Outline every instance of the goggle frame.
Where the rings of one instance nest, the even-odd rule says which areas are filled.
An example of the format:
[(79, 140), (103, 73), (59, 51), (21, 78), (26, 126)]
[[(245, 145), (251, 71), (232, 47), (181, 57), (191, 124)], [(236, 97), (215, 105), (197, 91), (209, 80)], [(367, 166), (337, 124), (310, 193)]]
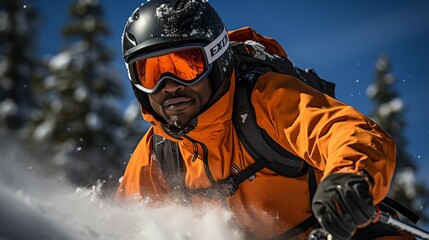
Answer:
[[(128, 72), (128, 76), (132, 84), (138, 89), (146, 93), (151, 94), (157, 92), (162, 85), (165, 80), (170, 79), (187, 86), (190, 86), (202, 80), (208, 75), (212, 68), (212, 63), (218, 59), (229, 47), (229, 41), (228, 34), (226, 28), (224, 28), (223, 32), (215, 39), (210, 43), (205, 45), (201, 43), (197, 43), (177, 45), (172, 47), (154, 51), (142, 53), (142, 54), (134, 56), (131, 61), (125, 63)], [(193, 48), (197, 48), (202, 49), (203, 57), (205, 64), (205, 69), (198, 76), (191, 80), (185, 80), (171, 73), (165, 73), (161, 74), (161, 78), (157, 82), (154, 88), (150, 89), (143, 86), (140, 82), (135, 65), (136, 62), (143, 59), (147, 59), (153, 57), (158, 57), (176, 52)]]

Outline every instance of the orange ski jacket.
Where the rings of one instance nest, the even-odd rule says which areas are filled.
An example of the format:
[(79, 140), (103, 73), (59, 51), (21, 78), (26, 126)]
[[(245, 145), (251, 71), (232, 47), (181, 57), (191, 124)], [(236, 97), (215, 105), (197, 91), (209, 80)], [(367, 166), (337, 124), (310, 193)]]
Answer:
[[(258, 79), (251, 94), (251, 100), (256, 114), (257, 122), (273, 139), (288, 151), (300, 157), (314, 167), (318, 183), (329, 174), (340, 172), (356, 173), (363, 169), (376, 180), (372, 190), (375, 204), (379, 203), (387, 194), (395, 167), (395, 145), (391, 138), (371, 120), (353, 108), (310, 87), (295, 77), (268, 71)], [(117, 198), (148, 197), (154, 201), (167, 199), (171, 190), (163, 176), (152, 150), (152, 134), (155, 133), (178, 143), (186, 171), (185, 179), (187, 188), (192, 189), (208, 188), (211, 184), (207, 176), (202, 159), (207, 158), (210, 170), (215, 180), (219, 181), (233, 174), (232, 165), (242, 170), (254, 162), (237, 136), (232, 120), (233, 103), (235, 91), (235, 77), (232, 73), (230, 88), (227, 93), (209, 108), (199, 115), (197, 126), (187, 136), (205, 145), (208, 150), (206, 155), (201, 145), (196, 145), (186, 139), (179, 140), (171, 137), (162, 130), (161, 125), (148, 111), (142, 109), (144, 119), (152, 125), (136, 148), (129, 162), (117, 193)], [(288, 178), (277, 174), (266, 168), (255, 174), (255, 179), (243, 181), (236, 192), (225, 200), (228, 209), (234, 213), (234, 219), (241, 228), (251, 233), (258, 239), (262, 239), (274, 237), (296, 226), (311, 215), (307, 176)], [(248, 27), (229, 32), (230, 41), (242, 41), (250, 39), (266, 45), (267, 51), (286, 56), (285, 50), (274, 40), (260, 35)], [(194, 153), (198, 154), (198, 160), (192, 161)]]

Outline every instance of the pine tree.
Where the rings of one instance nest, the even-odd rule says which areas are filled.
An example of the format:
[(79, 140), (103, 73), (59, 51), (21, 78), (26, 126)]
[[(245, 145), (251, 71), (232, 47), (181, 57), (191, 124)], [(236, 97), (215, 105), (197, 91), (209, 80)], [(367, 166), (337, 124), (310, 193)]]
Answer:
[(36, 43), (34, 39), (36, 35), (36, 27), (39, 21), (39, 16), (37, 11), (23, 1), (19, 0), (0, 0), (0, 98), (0, 127), (4, 127), (8, 129), (18, 129), (22, 128), (32, 113), (34, 106), (34, 100), (30, 90), (32, 82), (39, 80), (42, 76), (42, 67), (36, 53)]
[(98, 1), (92, 0), (75, 0), (70, 7), (71, 21), (62, 31), (67, 43), (64, 49), (50, 59), (48, 65), (51, 75), (44, 80), (43, 89), (37, 101), (44, 107), (41, 120), (36, 123), (32, 134), (37, 139), (50, 141), (59, 146), (59, 154), (52, 159), (53, 163), (64, 169), (67, 175), (75, 184), (82, 185), (94, 184), (97, 179), (107, 181), (111, 179), (117, 179), (122, 172), (122, 165), (128, 158), (125, 138), (128, 134), (128, 129), (124, 121), (121, 104), (121, 100), (125, 96), (123, 78), (111, 65), (113, 54), (103, 43), (109, 32), (108, 26), (103, 22), (102, 8)]
[(394, 88), (395, 79), (394, 75), (390, 73), (390, 62), (387, 56), (381, 56), (378, 60), (376, 65), (375, 80), (367, 89), (367, 96), (374, 102), (375, 107), (371, 115), (372, 119), (380, 125), (394, 140), (397, 146), (397, 164), (394, 177), (389, 195), (393, 198), (421, 215), (423, 220), (428, 218), (422, 211), (427, 203), (427, 199), (429, 192), (425, 187), (424, 183), (418, 182), (415, 178), (417, 169), (412, 158), (406, 149), (407, 141), (403, 134), (406, 124), (404, 114), (406, 109), (403, 101), (399, 96), (398, 92)]

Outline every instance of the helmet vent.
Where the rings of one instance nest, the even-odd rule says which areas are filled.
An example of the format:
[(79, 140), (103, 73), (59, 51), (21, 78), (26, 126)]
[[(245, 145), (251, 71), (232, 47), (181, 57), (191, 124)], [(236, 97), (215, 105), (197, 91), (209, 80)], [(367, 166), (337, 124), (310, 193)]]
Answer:
[(136, 39), (133, 34), (126, 32), (125, 35), (128, 41), (132, 43), (133, 45), (137, 45), (137, 43)]

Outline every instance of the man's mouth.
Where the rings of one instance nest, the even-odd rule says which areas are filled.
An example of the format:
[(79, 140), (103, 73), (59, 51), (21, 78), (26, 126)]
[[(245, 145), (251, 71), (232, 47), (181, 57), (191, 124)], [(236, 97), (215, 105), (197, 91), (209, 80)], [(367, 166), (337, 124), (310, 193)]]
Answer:
[(192, 98), (184, 97), (173, 97), (175, 98), (170, 98), (166, 100), (163, 104), (164, 108), (167, 110), (176, 111), (181, 110), (185, 108), (191, 103), (192, 103)]

